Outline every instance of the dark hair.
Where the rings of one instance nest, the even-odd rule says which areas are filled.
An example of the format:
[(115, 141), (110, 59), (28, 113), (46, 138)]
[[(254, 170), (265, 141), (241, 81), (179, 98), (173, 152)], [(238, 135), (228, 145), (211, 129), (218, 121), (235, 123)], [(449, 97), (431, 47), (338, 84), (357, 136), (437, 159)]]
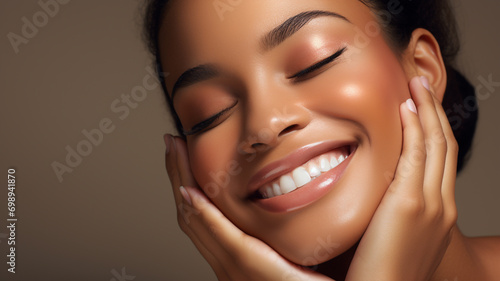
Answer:
[[(390, 44), (396, 52), (400, 53), (406, 49), (410, 41), (413, 31), (418, 28), (424, 28), (431, 32), (439, 43), (447, 74), (447, 85), (442, 104), (446, 112), (459, 146), (457, 172), (461, 171), (467, 161), (471, 147), (478, 117), (477, 103), (474, 88), (470, 83), (454, 66), (455, 60), (460, 48), (460, 44), (454, 15), (448, 0), (400, 0), (359, 0), (368, 6), (378, 18), (384, 28), (384, 34)], [(144, 23), (144, 35), (150, 51), (155, 58), (159, 77), (178, 131), (183, 136), (182, 126), (167, 92), (162, 74), (158, 42), (159, 32), (168, 0), (148, 0), (146, 4)], [(469, 110), (468, 114), (457, 115), (457, 108), (471, 108), (471, 102), (473, 110)]]

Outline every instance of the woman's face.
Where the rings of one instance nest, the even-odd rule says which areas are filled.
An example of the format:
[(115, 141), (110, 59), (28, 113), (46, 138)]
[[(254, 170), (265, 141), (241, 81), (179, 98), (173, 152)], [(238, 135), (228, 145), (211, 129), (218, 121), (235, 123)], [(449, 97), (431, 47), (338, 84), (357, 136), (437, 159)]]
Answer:
[(410, 97), (405, 70), (384, 39), (369, 8), (359, 1), (345, 0), (262, 0), (240, 1), (172, 0), (168, 7), (160, 34), (160, 44), (163, 70), (167, 72), (166, 85), (185, 131), (192, 133), (186, 137), (192, 171), (199, 185), (222, 212), (243, 231), (262, 240), (293, 262), (305, 265), (319, 264), (338, 255), (355, 245), (366, 229), (392, 178), (401, 152), (402, 134), (398, 106)]

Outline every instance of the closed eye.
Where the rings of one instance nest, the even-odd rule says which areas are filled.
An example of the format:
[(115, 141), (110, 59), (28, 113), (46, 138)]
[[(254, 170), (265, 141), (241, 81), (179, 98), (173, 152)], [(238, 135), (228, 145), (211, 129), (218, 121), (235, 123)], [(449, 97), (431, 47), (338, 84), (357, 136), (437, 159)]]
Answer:
[(193, 135), (197, 134), (205, 130), (215, 123), (218, 120), (222, 117), (229, 111), (237, 105), (238, 101), (237, 101), (229, 107), (214, 115), (194, 125), (189, 131), (183, 130), (183, 134), (186, 136)]
[(343, 48), (339, 50), (332, 55), (305, 69), (300, 71), (297, 73), (287, 78), (290, 79), (297, 80), (301, 80), (307, 78), (307, 74), (308, 75), (320, 69), (324, 66), (332, 62), (338, 58), (338, 57), (344, 53), (347, 48), (348, 47), (343, 47)]

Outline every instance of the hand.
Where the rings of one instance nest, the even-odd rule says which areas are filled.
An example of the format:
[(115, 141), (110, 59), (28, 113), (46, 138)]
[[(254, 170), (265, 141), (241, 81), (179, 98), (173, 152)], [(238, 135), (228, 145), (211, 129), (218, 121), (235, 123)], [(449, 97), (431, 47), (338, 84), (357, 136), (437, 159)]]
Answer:
[(248, 281), (252, 280), (261, 281), (299, 281), (303, 280), (318, 281), (333, 280), (324, 276), (293, 264), (281, 256), (265, 243), (258, 239), (247, 235), (226, 218), (216, 206), (212, 204), (199, 188), (190, 170), (185, 142), (181, 139), (166, 135), (165, 140), (167, 146), (166, 161), (167, 171), (172, 184), (176, 204), (178, 208), (177, 218), (180, 227), (189, 237), (203, 256), (214, 270), (219, 280), (224, 281)]
[(449, 244), (456, 223), (457, 213), (454, 197), (458, 146), (440, 102), (423, 86), (423, 82), (417, 77), (410, 82), (411, 94), (419, 113), (411, 112), (405, 102), (400, 108), (403, 130), (403, 150), (396, 171), (395, 176), (368, 227), (357, 249), (349, 270), (346, 280), (429, 280), (439, 264)]

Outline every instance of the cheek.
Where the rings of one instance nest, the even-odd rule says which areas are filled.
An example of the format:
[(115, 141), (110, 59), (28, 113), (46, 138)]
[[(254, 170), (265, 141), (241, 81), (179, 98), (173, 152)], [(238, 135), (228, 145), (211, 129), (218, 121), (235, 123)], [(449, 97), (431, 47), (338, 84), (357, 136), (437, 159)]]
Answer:
[[(290, 224), (290, 233), (296, 233), (302, 229), (315, 229), (314, 232), (304, 234), (299, 238), (294, 235), (282, 235), (274, 244), (279, 246), (281, 253), (297, 263), (308, 264), (311, 257), (320, 262), (325, 261), (324, 256), (339, 254), (354, 244), (360, 237), (366, 228), (392, 178), (400, 157), (402, 141), (402, 133), (399, 109), (400, 104), (410, 97), (405, 74), (394, 56), (389, 56), (357, 63), (347, 64), (339, 71), (332, 71), (332, 75), (326, 75), (317, 80), (313, 88), (309, 89), (315, 98), (308, 101), (307, 107), (318, 114), (318, 119), (323, 120), (325, 129), (331, 121), (341, 119), (352, 124), (360, 138), (360, 145), (351, 164), (354, 169), (348, 170), (343, 177), (345, 181), (339, 183), (338, 191), (332, 191), (328, 198), (321, 204), (316, 205), (302, 220), (295, 218), (301, 222), (300, 226)], [(317, 133), (335, 138), (335, 131)], [(331, 248), (324, 248), (325, 243)], [(310, 218), (322, 218), (317, 220)]]
[(223, 189), (231, 186), (237, 175), (241, 173), (242, 169), (236, 160), (236, 147), (238, 136), (236, 130), (229, 130), (230, 126), (220, 126), (212, 129), (195, 138), (188, 139), (188, 143), (189, 157), (193, 174), (197, 182), (203, 190), (212, 200), (217, 201), (224, 194)]
[(317, 111), (326, 116), (332, 116), (349, 120), (363, 130), (368, 137), (365, 141), (371, 151), (370, 155), (376, 158), (381, 167), (395, 168), (394, 164), (398, 161), (401, 148), (402, 134), (400, 114), (399, 110), (400, 104), (410, 97), (408, 84), (405, 72), (392, 51), (388, 47), (376, 46), (374, 42), (374, 50), (367, 50), (367, 54), (363, 55), (339, 65), (339, 70), (332, 73), (331, 77), (325, 77), (317, 87), (316, 92), (320, 93), (318, 98), (329, 102), (317, 102), (310, 106), (315, 106)]
[[(402, 145), (402, 130), (400, 112), (400, 104), (410, 97), (409, 88), (405, 72), (394, 54), (387, 48), (373, 51), (373, 55), (368, 54), (352, 64), (351, 69), (345, 72), (339, 91), (342, 102), (349, 111), (344, 113), (348, 120), (353, 120), (365, 130), (369, 138), (362, 148), (366, 157), (367, 169), (370, 173), (368, 177), (372, 180), (375, 188), (383, 194), (389, 183), (388, 179), (392, 178), (400, 156)], [(371, 198), (378, 198), (377, 195)]]

